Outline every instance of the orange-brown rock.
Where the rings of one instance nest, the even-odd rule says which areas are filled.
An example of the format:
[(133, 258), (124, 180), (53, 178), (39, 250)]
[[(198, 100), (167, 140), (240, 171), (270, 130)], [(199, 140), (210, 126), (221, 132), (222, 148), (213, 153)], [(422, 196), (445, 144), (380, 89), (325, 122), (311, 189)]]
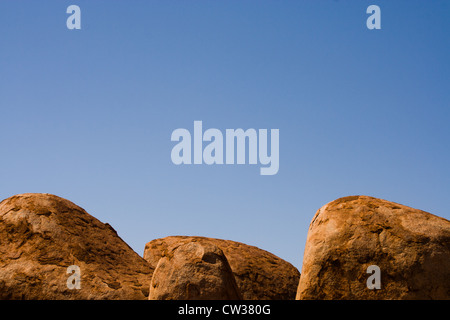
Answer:
[[(336, 200), (319, 209), (313, 218), (309, 228), (302, 267), (302, 275), (298, 288), (297, 299), (450, 299), (450, 221), (426, 212), (395, 203), (367, 196), (352, 196)], [(377, 265), (380, 270), (380, 289), (368, 289), (366, 280), (373, 275), (365, 273), (370, 265)]]
[[(152, 269), (145, 260), (136, 253), (121, 239), (110, 225), (101, 222), (76, 205), (65, 199), (49, 194), (22, 194), (6, 199), (0, 203), (0, 299), (147, 299)], [(72, 265), (77, 265), (80, 269), (80, 289), (69, 289), (67, 279), (75, 274), (67, 273), (67, 268)]]
[(242, 299), (236, 284), (233, 274), (226, 258), (222, 251), (216, 246), (210, 243), (190, 242), (171, 249), (159, 261), (153, 275), (150, 288), (149, 300), (237, 300)]
[(256, 300), (260, 299), (269, 300), (294, 300), (300, 275), (297, 269), (289, 263), (270, 253), (256, 247), (233, 241), (202, 237), (180, 236), (171, 236), (163, 238), (154, 240), (146, 244), (144, 254), (144, 258), (149, 262), (152, 267), (156, 267), (161, 257), (164, 257), (175, 248), (184, 244), (193, 242), (208, 243), (212, 243), (221, 249), (224, 253), (230, 265), (236, 280), (237, 285), (244, 300)]

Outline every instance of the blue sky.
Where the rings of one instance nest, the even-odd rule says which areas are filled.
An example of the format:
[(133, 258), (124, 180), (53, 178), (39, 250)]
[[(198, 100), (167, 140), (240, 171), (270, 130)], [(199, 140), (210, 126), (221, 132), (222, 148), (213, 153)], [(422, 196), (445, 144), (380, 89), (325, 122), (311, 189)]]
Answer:
[[(337, 198), (350, 195), (370, 195), (424, 210), (449, 219), (450, 59), (450, 1), (220, 1), (0, 1), (0, 143), (2, 150), (0, 161), (0, 199), (24, 192), (52, 193), (71, 200), (102, 221), (110, 223), (133, 249), (142, 255), (146, 241), (170, 235), (196, 235), (235, 240), (266, 249), (300, 268), (309, 224), (317, 208)], [(174, 165), (171, 161), (171, 132), (179, 127), (193, 130), (193, 120), (202, 120), (204, 128), (280, 129), (280, 170), (276, 176), (260, 176), (259, 165)], [(366, 8), (373, 3), (381, 7), (381, 30), (368, 30)], [(68, 30), (66, 9), (71, 3), (81, 7), (81, 30)]]

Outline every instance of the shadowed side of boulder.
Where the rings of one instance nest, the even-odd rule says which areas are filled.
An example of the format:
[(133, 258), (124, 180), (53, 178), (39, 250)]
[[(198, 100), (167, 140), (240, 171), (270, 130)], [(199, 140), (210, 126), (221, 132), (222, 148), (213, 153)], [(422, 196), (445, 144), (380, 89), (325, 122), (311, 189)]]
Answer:
[(171, 250), (159, 261), (152, 278), (149, 299), (152, 300), (236, 300), (241, 299), (233, 274), (226, 258), (222, 251), (217, 246), (207, 243), (191, 242), (182, 245)]

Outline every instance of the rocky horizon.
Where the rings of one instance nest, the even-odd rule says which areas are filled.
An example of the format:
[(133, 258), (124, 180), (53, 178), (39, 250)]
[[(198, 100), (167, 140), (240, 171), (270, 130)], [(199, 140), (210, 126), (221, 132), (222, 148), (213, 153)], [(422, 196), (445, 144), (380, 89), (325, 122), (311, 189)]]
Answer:
[[(112, 226), (99, 220), (68, 200), (49, 194), (28, 193), (13, 196), (0, 202), (0, 300), (208, 300), (316, 300), (343, 299), (347, 300), (368, 299), (450, 299), (450, 221), (429, 213), (392, 202), (367, 196), (353, 196), (337, 199), (325, 205), (316, 212), (309, 227), (301, 274), (292, 264), (265, 250), (236, 241), (194, 236), (172, 236), (151, 240), (146, 244), (142, 257), (120, 238)], [(370, 266), (376, 266), (380, 272), (380, 287), (369, 288)]]

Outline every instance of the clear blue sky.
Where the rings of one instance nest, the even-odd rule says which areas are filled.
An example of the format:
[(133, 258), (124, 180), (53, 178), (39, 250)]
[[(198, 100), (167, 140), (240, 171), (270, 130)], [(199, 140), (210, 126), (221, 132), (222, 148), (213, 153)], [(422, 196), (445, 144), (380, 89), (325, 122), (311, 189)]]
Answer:
[[(300, 268), (309, 224), (317, 208), (339, 197), (358, 194), (379, 197), (450, 218), (450, 1), (267, 1), (234, 0), (158, 1), (24, 1), (2, 0), (0, 4), (0, 182), (0, 199), (24, 192), (52, 193), (73, 201), (103, 222), (109, 222), (133, 249), (142, 255), (146, 241), (171, 235), (196, 235), (235, 240), (266, 249)], [(259, 165), (175, 166), (171, 161), (171, 132), (179, 127), (192, 130), (194, 120), (202, 120), (204, 128), (280, 129), (280, 170), (276, 176), (260, 176)], [(368, 30), (366, 9), (372, 3), (381, 7), (382, 30)], [(68, 30), (66, 8), (72, 4), (80, 5), (82, 30)]]

